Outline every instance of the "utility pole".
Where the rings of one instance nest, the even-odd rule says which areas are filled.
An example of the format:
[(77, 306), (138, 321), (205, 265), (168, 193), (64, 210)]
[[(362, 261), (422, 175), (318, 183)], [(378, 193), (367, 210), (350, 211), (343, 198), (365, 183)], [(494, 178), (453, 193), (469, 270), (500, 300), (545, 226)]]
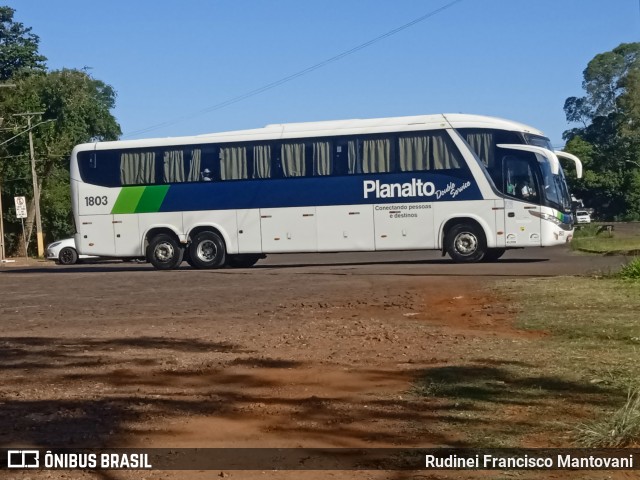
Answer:
[(15, 114), (13, 116), (23, 116), (27, 117), (28, 127), (31, 166), (34, 200), (36, 225), (37, 241), (38, 257), (44, 257), (44, 244), (41, 219), (40, 210), (40, 194), (36, 170), (35, 163), (35, 157), (32, 132), (31, 120), (34, 116), (43, 114), (45, 112), (25, 112), (27, 113)]

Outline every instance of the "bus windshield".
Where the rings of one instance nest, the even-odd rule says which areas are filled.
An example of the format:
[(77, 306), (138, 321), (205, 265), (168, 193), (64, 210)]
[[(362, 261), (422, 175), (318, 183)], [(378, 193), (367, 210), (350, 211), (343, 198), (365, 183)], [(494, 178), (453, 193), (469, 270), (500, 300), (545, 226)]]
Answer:
[(557, 175), (555, 175), (551, 172), (551, 168), (547, 160), (540, 162), (542, 173), (544, 188), (544, 194), (549, 205), (549, 206), (565, 212), (569, 212), (571, 208), (571, 201), (567, 186), (565, 176), (561, 167)]

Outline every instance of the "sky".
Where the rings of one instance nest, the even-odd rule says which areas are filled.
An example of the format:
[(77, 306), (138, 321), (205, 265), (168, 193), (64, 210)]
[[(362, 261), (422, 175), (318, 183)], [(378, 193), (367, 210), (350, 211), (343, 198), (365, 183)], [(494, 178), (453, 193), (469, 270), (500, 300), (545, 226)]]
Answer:
[[(444, 9), (453, 0), (182, 0), (176, 3), (165, 0), (54, 1), (23, 0), (3, 2), (16, 10), (14, 18), (40, 37), (40, 53), (47, 57), (48, 69), (85, 68), (95, 78), (112, 86), (118, 94), (114, 114), (126, 139), (191, 135), (262, 127), (266, 124), (443, 113), (469, 113), (496, 116), (518, 121), (543, 130), (555, 146), (563, 146), (562, 133), (569, 128), (562, 108), (567, 97), (582, 96), (582, 72), (594, 55), (611, 50), (622, 43), (640, 40), (640, 0), (460, 0)], [(287, 82), (226, 106), (220, 105), (295, 74), (366, 43), (432, 12), (430, 17), (355, 52)]]

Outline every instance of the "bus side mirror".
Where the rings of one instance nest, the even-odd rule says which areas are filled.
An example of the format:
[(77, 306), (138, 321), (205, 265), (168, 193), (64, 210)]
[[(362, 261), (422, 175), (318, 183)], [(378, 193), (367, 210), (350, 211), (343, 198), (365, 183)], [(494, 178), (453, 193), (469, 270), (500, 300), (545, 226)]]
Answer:
[(575, 163), (576, 170), (576, 174), (577, 178), (582, 178), (583, 172), (583, 168), (582, 163), (578, 157), (569, 153), (561, 151), (555, 151), (556, 156), (562, 158), (566, 159), (571, 160)]

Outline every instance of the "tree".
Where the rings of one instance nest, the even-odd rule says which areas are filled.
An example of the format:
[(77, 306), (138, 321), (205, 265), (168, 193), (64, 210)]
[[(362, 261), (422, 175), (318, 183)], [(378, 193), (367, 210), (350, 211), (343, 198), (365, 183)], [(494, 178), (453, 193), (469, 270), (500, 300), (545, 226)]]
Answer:
[[(3, 182), (3, 205), (12, 205), (12, 196), (23, 195), (30, 198), (29, 213), (33, 217), (34, 205), (28, 138), (25, 131), (24, 118), (12, 115), (25, 112), (43, 112), (41, 116), (34, 118), (34, 124), (44, 120), (53, 121), (35, 127), (33, 136), (37, 172), (40, 184), (40, 203), (43, 228), (50, 240), (68, 235), (73, 232), (70, 203), (69, 172), (69, 154), (76, 144), (94, 141), (118, 139), (122, 131), (111, 112), (115, 105), (116, 94), (113, 88), (102, 81), (92, 78), (86, 71), (69, 69), (47, 72), (45, 64), (46, 58), (38, 53), (39, 38), (21, 23), (13, 21), (15, 9), (0, 6), (0, 82), (9, 80), (16, 88), (0, 90), (0, 118), (4, 118), (3, 128), (0, 132), (0, 178)], [(23, 244), (20, 238), (21, 231), (13, 209), (5, 207), (5, 229), (8, 233), (7, 238), (8, 252)], [(33, 227), (33, 218), (27, 218), (28, 229)]]
[(5, 81), (11, 78), (18, 73), (24, 73), (32, 71), (44, 71), (46, 58), (38, 53), (39, 41), (39, 37), (31, 33), (31, 28), (25, 28), (23, 24), (18, 22), (13, 21), (15, 10), (6, 6), (0, 6), (0, 81)]
[[(66, 236), (73, 232), (71, 217), (69, 178), (69, 155), (75, 145), (91, 141), (116, 140), (121, 133), (120, 127), (110, 112), (114, 106), (116, 94), (112, 87), (91, 77), (86, 71), (64, 69), (57, 71), (33, 74), (15, 80), (16, 88), (0, 102), (0, 110), (9, 115), (22, 112), (42, 112), (40, 120), (54, 120), (36, 128), (33, 136), (37, 162), (36, 169), (41, 183), (41, 213), (44, 231), (48, 233), (49, 240)], [(30, 166), (28, 152), (28, 135), (22, 135), (4, 147), (4, 154), (0, 153), (6, 160), (0, 162), (0, 174), (14, 181), (6, 185), (7, 194), (32, 196)], [(15, 228), (14, 244), (20, 244), (17, 239), (20, 232)], [(30, 227), (32, 223), (28, 217), (27, 223)], [(35, 208), (28, 208), (31, 215)]]
[(622, 44), (609, 52), (597, 54), (584, 71), (583, 87), (587, 94), (582, 98), (571, 97), (566, 100), (564, 108), (568, 122), (582, 125), (565, 132), (564, 137), (567, 141), (566, 150), (581, 157), (585, 163), (585, 174), (582, 182), (570, 178), (572, 190), (602, 216), (619, 219), (640, 219), (639, 191), (640, 175), (640, 43)]

